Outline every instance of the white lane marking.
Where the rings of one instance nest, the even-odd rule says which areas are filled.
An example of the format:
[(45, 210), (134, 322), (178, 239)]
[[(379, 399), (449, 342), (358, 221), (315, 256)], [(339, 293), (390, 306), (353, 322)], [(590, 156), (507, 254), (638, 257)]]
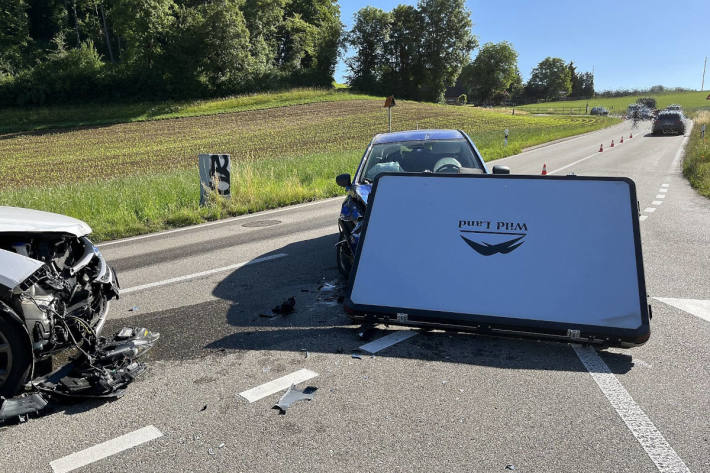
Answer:
[(693, 129), (694, 122), (690, 121), (688, 128), (685, 133), (687, 133), (683, 139), (671, 165), (671, 169), (675, 170), (680, 168), (680, 163), (684, 153), (685, 148)]
[(292, 385), (300, 383), (318, 376), (318, 373), (316, 373), (307, 369), (301, 369), (295, 372), (240, 393), (240, 395), (251, 403), (270, 395), (288, 388)]
[(417, 335), (418, 332), (409, 330), (399, 330), (401, 331), (396, 331), (359, 347), (359, 349), (370, 353), (374, 353)]
[(666, 196), (666, 194), (659, 194), (654, 198), (659, 199), (664, 199)]
[(657, 206), (662, 204), (664, 202), (662, 201), (652, 201), (652, 205), (653, 205)]
[(103, 247), (155, 237), (159, 237), (176, 233), (218, 225), (227, 224), (237, 221), (249, 218), (255, 218), (276, 213), (289, 211), (327, 203), (336, 200), (344, 198), (340, 196), (335, 198), (326, 199), (285, 207), (254, 213), (242, 215), (230, 218), (218, 220), (190, 226), (154, 233), (132, 237), (101, 243), (95, 246)]
[(649, 217), (646, 215), (641, 215), (640, 217), (639, 215), (639, 220), (642, 221), (646, 220)]
[(669, 187), (669, 184), (665, 183), (660, 186), (665, 187), (667, 187), (665, 188)]
[(585, 157), (580, 159), (569, 164), (548, 172), (548, 175), (553, 174), (573, 166), (598, 155), (598, 152)]
[(604, 395), (646, 452), (661, 473), (690, 473), (689, 469), (643, 411), (635, 402), (627, 391), (592, 347), (573, 344), (573, 349)]
[(191, 274), (185, 275), (132, 287), (123, 289), (120, 290), (120, 295), (124, 295), (130, 293), (143, 290), (167, 285), (207, 276), (225, 271), (234, 270), (245, 266), (273, 260), (287, 256), (287, 253), (278, 253), (249, 261)]
[(659, 192), (663, 193), (667, 193), (668, 192), (668, 188), (662, 188), (658, 190), (660, 191)]
[(54, 473), (66, 473), (90, 464), (97, 461), (108, 457), (163, 436), (162, 432), (152, 425), (143, 428), (91, 447), (56, 460), (49, 463)]
[(710, 322), (710, 300), (686, 299), (653, 297), (659, 301), (677, 308), (697, 317)]
[(650, 207), (645, 209), (644, 208), (644, 212), (648, 213), (652, 213), (655, 212), (656, 208)]

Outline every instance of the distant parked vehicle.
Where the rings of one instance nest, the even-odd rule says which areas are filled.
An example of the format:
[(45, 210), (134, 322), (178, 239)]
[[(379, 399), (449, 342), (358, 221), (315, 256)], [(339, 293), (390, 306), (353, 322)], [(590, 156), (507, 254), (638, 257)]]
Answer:
[(672, 104), (668, 106), (667, 106), (665, 110), (672, 111), (677, 111), (682, 113), (683, 111), (681, 106), (677, 104)]
[(673, 110), (666, 110), (661, 112), (660, 112), (654, 121), (652, 127), (652, 132), (654, 135), (663, 134), (685, 134), (685, 123), (683, 114), (681, 112)]
[(591, 116), (592, 115), (608, 115), (609, 111), (604, 107), (593, 107), (590, 111)]

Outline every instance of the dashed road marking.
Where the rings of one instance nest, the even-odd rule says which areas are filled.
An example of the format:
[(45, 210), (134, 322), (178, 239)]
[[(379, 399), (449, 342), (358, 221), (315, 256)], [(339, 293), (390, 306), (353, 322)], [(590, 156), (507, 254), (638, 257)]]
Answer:
[(662, 201), (652, 201), (652, 205), (653, 205), (657, 206), (662, 204), (664, 202)]
[(649, 217), (646, 215), (641, 215), (640, 217), (639, 215), (639, 220), (642, 221), (646, 220)]
[(647, 207), (649, 208), (644, 209), (644, 212), (648, 213), (652, 213), (655, 212), (656, 208), (651, 207)]
[(665, 188), (669, 187), (669, 184), (665, 183), (660, 185), (663, 187), (667, 187)]
[(659, 194), (654, 198), (659, 199), (664, 199), (666, 196), (666, 194)]
[(281, 258), (288, 255), (285, 253), (278, 253), (280, 254), (271, 255), (249, 261), (227, 266), (190, 274), (155, 282), (149, 283), (120, 290), (120, 295), (167, 285), (207, 276), (226, 271), (238, 269), (244, 266), (256, 264)]
[(658, 190), (660, 191), (659, 192), (663, 193), (667, 193), (668, 192), (668, 188), (662, 188)]
[(66, 473), (119, 453), (123, 451), (153, 440), (162, 436), (162, 432), (152, 425), (143, 428), (91, 447), (56, 460), (49, 463), (54, 473)]
[(418, 332), (409, 330), (399, 330), (373, 341), (359, 347), (360, 350), (370, 353), (374, 353), (417, 335)]
[(604, 395), (632, 433), (661, 473), (690, 473), (689, 469), (644, 412), (635, 402), (627, 391), (592, 347), (586, 346), (572, 345), (573, 349)]
[(298, 384), (318, 376), (319, 374), (307, 369), (301, 369), (295, 372), (240, 393), (240, 395), (251, 403), (277, 392), (287, 389), (294, 384)]
[(710, 300), (687, 299), (671, 298), (663, 298), (655, 297), (655, 299), (659, 301), (677, 308), (697, 317), (710, 322)]

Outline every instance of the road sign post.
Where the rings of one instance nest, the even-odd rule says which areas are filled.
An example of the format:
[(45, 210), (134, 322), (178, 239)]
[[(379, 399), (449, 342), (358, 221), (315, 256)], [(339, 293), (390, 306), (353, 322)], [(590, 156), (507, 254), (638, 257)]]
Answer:
[(200, 179), (200, 206), (204, 206), (207, 203), (209, 191), (215, 192), (219, 195), (224, 197), (229, 198), (231, 194), (231, 160), (229, 154), (200, 154), (198, 157), (198, 164)]
[(387, 97), (385, 102), (384, 107), (388, 109), (388, 131), (390, 132), (392, 131), (391, 122), (391, 110), (396, 104), (394, 96), (391, 96)]
[(504, 146), (507, 146), (508, 142), (509, 130), (507, 127), (504, 131)]

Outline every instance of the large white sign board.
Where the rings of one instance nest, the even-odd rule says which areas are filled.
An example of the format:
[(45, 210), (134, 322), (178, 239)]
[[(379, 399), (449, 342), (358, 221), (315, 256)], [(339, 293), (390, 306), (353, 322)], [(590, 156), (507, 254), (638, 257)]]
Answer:
[(463, 324), (490, 322), (502, 328), (537, 329), (558, 333), (570, 329), (596, 336), (639, 340), (649, 333), (648, 320), (634, 185), (630, 179), (617, 178), (493, 176), (382, 175), (371, 194), (366, 224), (350, 283), (348, 306), (355, 311), (395, 315), (405, 313), (410, 319), (459, 321)]

